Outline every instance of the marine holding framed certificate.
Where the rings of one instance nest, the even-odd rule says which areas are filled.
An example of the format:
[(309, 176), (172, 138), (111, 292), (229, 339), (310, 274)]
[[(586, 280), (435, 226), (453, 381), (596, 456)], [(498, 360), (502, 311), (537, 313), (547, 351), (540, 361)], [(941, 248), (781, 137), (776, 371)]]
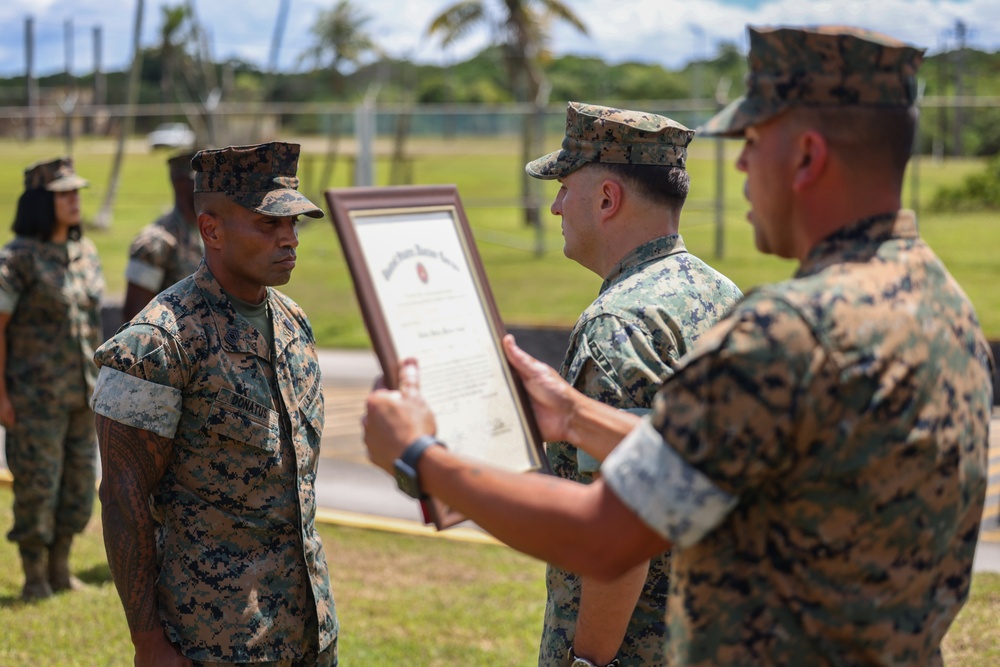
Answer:
[[(362, 314), (387, 383), (395, 383), (401, 359), (417, 358), (421, 373), (421, 391), (436, 417), (439, 437), (455, 453), (504, 469), (521, 472), (548, 468), (538, 430), (518, 376), (510, 368), (500, 344), (505, 333), (455, 185), (328, 189), (326, 196), (354, 284)], [(423, 504), (426, 520), (441, 529), (464, 519), (434, 499)]]

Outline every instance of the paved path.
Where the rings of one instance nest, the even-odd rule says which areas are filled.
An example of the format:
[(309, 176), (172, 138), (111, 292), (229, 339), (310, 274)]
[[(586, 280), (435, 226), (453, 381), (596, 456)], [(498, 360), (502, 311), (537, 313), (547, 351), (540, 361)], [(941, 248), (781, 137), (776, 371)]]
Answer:
[[(326, 421), (317, 481), (317, 497), (321, 519), (354, 525), (418, 533), (434, 534), (453, 539), (482, 541), (491, 539), (469, 524), (438, 533), (422, 523), (417, 503), (397, 490), (393, 479), (370, 463), (361, 440), (360, 417), (364, 409), (364, 399), (380, 369), (371, 352), (323, 350), (319, 353), (324, 376), (326, 411)], [(1000, 412), (995, 412), (990, 438), (990, 482), (979, 547), (974, 567), (978, 570), (1000, 572)], [(3, 451), (0, 447), (0, 469), (4, 467)], [(8, 474), (3, 468), (0, 476)]]

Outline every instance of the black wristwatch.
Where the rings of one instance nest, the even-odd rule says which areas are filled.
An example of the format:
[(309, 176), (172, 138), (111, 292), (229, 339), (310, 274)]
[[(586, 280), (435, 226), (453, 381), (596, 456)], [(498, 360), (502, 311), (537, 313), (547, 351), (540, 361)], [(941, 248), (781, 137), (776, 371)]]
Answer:
[[(589, 660), (577, 656), (571, 646), (568, 650), (565, 658), (562, 664), (568, 667), (600, 667)], [(618, 667), (620, 661), (616, 658), (605, 667)]]
[(423, 498), (427, 496), (421, 492), (417, 467), (420, 458), (429, 447), (435, 445), (445, 446), (433, 435), (422, 435), (412, 442), (394, 462), (395, 478), (398, 488), (408, 495), (414, 498)]

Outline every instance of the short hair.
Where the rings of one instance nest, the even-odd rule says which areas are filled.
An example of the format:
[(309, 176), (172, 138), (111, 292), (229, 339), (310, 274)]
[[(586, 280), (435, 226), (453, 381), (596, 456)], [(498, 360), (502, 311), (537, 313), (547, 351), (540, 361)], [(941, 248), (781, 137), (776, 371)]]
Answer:
[(912, 153), (917, 124), (918, 112), (915, 106), (907, 107), (846, 106), (830, 107), (818, 107), (798, 106), (793, 111), (801, 123), (813, 125), (826, 139), (831, 151), (848, 164), (856, 165), (860, 168), (872, 167), (880, 169), (891, 169), (901, 178)]
[(657, 203), (678, 209), (683, 207), (690, 189), (690, 176), (686, 169), (676, 166), (606, 163), (592, 163), (609, 173), (631, 183), (644, 196)]

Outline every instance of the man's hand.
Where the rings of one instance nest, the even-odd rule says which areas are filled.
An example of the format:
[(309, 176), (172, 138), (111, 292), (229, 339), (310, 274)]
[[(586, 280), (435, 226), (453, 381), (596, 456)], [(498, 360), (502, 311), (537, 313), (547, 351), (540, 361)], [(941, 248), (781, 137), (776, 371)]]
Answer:
[(529, 355), (517, 346), (512, 335), (504, 336), (503, 343), (506, 355), (511, 364), (520, 376), (530, 397), (534, 414), (543, 440), (548, 441), (569, 440), (569, 422), (574, 409), (574, 396), (580, 396), (554, 369)]
[(367, 415), (363, 418), (364, 438), (372, 462), (392, 475), (394, 462), (402, 453), (406, 446), (419, 436), (436, 433), (436, 423), (433, 415), (420, 393), (419, 373), (416, 361), (408, 358), (401, 364), (397, 391), (382, 389), (379, 382), (367, 399)]
[(132, 633), (132, 640), (135, 648), (134, 667), (191, 667), (193, 663), (181, 653), (178, 647), (168, 640), (162, 629)]

